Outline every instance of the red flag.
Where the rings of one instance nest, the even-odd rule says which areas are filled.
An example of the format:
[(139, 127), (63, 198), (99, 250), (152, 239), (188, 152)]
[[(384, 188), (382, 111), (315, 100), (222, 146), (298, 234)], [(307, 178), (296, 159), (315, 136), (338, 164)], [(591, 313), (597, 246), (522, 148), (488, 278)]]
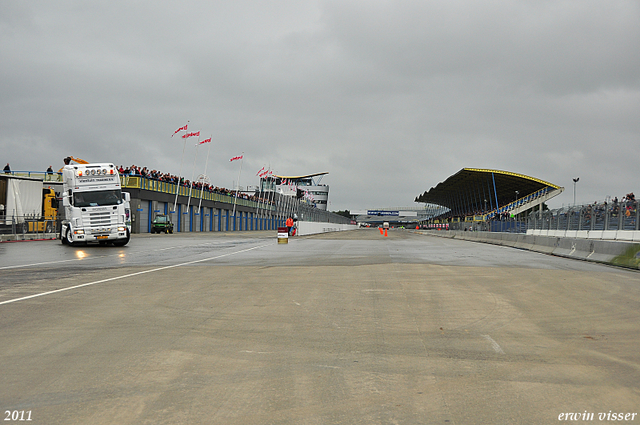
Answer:
[(243, 155), (239, 156), (237, 156), (230, 159), (230, 162), (232, 162), (236, 160), (239, 160), (243, 158)]
[(262, 167), (261, 170), (259, 170), (256, 174), (256, 176), (260, 175), (260, 177), (262, 177), (261, 174), (265, 169), (266, 168)]
[(202, 144), (211, 142), (212, 138), (207, 138), (209, 139), (206, 139), (198, 143), (198, 145), (201, 145)]
[(188, 124), (176, 130), (172, 136), (170, 137), (172, 137), (179, 132), (185, 130), (183, 131), (187, 131)]
[(187, 133), (185, 133), (182, 137), (182, 138), (186, 138), (195, 136), (199, 137), (200, 135), (200, 131), (197, 132)]

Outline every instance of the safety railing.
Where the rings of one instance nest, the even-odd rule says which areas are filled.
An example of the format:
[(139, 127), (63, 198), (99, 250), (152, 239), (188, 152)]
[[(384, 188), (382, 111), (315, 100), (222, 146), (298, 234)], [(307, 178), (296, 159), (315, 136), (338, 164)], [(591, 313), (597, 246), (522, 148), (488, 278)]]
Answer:
[(190, 196), (194, 199), (201, 199), (230, 204), (234, 204), (234, 198), (236, 205), (270, 210), (274, 210), (275, 206), (264, 202), (260, 202), (239, 197), (235, 198), (234, 196), (202, 189), (198, 188), (192, 188), (174, 183), (161, 181), (140, 176), (120, 175), (122, 188), (140, 189), (176, 195), (176, 193), (180, 196)]
[(34, 171), (11, 171), (9, 174), (20, 177), (26, 177), (40, 179), (44, 181), (59, 182), (63, 182), (62, 173), (58, 172)]
[(471, 221), (453, 221), (446, 223), (446, 226), (439, 226), (428, 224), (427, 228), (444, 228), (448, 230), (473, 231), (501, 232), (516, 233), (526, 233), (528, 227), (528, 223), (524, 221), (520, 221), (512, 219), (506, 220)]
[(22, 239), (34, 239), (55, 238), (56, 234), (59, 230), (60, 226), (59, 220), (49, 218), (34, 216), (21, 216), (0, 214), (0, 235), (5, 236), (10, 236), (11, 240), (14, 236), (18, 236)]
[(583, 230), (596, 231), (621, 230), (640, 230), (640, 213), (637, 200), (618, 202), (601, 202), (592, 204), (561, 208), (556, 210), (536, 211), (530, 213), (527, 221), (530, 229), (541, 230), (564, 230), (579, 231)]
[(547, 186), (533, 193), (521, 198), (514, 200), (514, 201), (492, 211), (486, 214), (486, 218), (490, 219), (500, 215), (501, 214), (508, 213), (521, 206), (534, 201), (539, 198), (549, 193), (551, 188)]
[(323, 222), (339, 224), (355, 224), (355, 222), (349, 218), (340, 215), (329, 211), (319, 209), (307, 204), (300, 203), (298, 207), (298, 216), (300, 221), (319, 222)]

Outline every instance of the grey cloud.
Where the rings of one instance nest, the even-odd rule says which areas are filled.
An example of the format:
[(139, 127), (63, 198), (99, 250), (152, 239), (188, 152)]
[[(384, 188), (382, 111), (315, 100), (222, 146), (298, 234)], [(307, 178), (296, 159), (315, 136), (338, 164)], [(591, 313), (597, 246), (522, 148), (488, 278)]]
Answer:
[[(415, 196), (464, 167), (494, 168), (524, 173), (569, 187), (573, 176), (581, 175), (578, 200), (591, 201), (635, 189), (627, 171), (634, 168), (640, 125), (636, 117), (640, 105), (639, 4), (634, 1), (502, 1), (478, 2), (408, 1), (278, 1), (94, 2), (66, 1), (30, 3), (12, 0), (0, 4), (1, 45), (0, 148), (14, 169), (45, 169), (53, 159), (72, 154), (87, 159), (148, 166), (177, 174), (183, 143), (169, 135), (186, 121), (213, 139), (209, 169), (215, 185), (230, 186), (237, 177), (237, 166), (227, 160), (244, 150), (246, 171), (269, 164), (282, 175), (329, 171), (323, 182), (331, 185), (332, 209), (411, 204)], [(195, 149), (187, 146), (182, 173), (189, 176)], [(245, 171), (241, 184), (256, 184), (255, 172)], [(199, 150), (198, 167), (204, 168), (204, 150)], [(557, 204), (568, 203), (566, 196), (553, 201)]]

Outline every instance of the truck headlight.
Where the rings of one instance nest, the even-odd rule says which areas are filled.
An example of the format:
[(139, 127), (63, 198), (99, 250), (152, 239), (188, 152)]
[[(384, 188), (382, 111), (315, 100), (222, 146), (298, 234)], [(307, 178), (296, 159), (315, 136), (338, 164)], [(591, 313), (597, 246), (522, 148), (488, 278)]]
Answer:
[(80, 229), (79, 230), (75, 230), (74, 233), (75, 234), (84, 234), (84, 230)]
[(118, 229), (119, 232), (123, 232), (126, 231), (126, 227), (124, 226), (119, 226)]

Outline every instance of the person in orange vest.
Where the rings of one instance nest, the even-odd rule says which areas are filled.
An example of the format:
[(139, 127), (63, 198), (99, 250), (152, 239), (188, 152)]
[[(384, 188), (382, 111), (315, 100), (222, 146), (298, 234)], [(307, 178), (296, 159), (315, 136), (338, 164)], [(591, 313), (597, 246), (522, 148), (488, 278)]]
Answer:
[(291, 235), (291, 230), (294, 224), (293, 218), (291, 217), (290, 217), (286, 220), (285, 224), (288, 229), (288, 234)]

